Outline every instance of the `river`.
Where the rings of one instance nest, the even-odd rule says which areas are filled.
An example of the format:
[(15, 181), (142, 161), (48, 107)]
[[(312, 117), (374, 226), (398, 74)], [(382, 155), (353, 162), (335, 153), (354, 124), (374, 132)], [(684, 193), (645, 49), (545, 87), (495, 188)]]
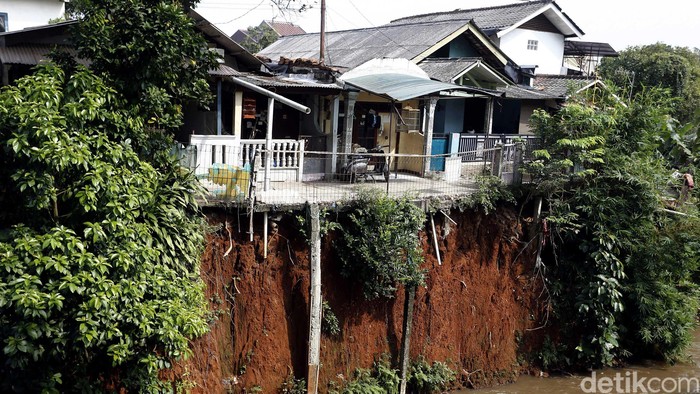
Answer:
[(478, 390), (465, 390), (453, 392), (464, 394), (531, 394), (536, 393), (557, 394), (602, 393), (640, 393), (644, 392), (655, 393), (686, 393), (691, 392), (700, 393), (700, 387), (697, 383), (700, 379), (700, 329), (694, 332), (694, 338), (688, 350), (688, 360), (671, 365), (660, 362), (650, 361), (624, 368), (611, 368), (595, 371), (586, 375), (562, 376), (543, 378), (528, 376), (522, 376), (513, 384)]

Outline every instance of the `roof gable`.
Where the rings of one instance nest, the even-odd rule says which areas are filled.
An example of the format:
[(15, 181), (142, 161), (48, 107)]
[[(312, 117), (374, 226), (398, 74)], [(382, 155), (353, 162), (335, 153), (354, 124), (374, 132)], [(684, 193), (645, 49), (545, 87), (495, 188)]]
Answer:
[(267, 21), (262, 21), (261, 25), (265, 24), (266, 25), (276, 32), (278, 36), (285, 36), (292, 35), (305, 34), (306, 32), (301, 27), (296, 25), (292, 23), (285, 22)]

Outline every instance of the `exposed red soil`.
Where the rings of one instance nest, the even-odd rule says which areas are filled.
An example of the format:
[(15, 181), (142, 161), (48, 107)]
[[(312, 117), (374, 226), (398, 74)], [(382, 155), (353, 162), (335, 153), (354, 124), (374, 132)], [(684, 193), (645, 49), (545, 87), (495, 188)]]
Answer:
[[(533, 277), (534, 247), (521, 252), (526, 241), (520, 222), (512, 210), (503, 208), (489, 216), (475, 211), (450, 213), (459, 226), (452, 225), (448, 235), (441, 214), (435, 215), (442, 265), (437, 264), (431, 232), (421, 234), (427, 272), (426, 286), (419, 288), (416, 294), (411, 345), (411, 357), (424, 356), (427, 360), (447, 361), (459, 376), (458, 385), (469, 387), (498, 384), (513, 380), (517, 374), (518, 337), (539, 324), (540, 286)], [(299, 378), (306, 376), (308, 330), (309, 278), (309, 248), (288, 214), (279, 227), (279, 233), (270, 237), (268, 258), (263, 260), (263, 242), (257, 227), (254, 243), (247, 242), (242, 234), (235, 232), (232, 249), (228, 256), (223, 256), (230, 245), (226, 231), (222, 229), (209, 236), (202, 264), (202, 275), (207, 284), (211, 308), (219, 318), (211, 324), (212, 332), (193, 342), (193, 356), (176, 366), (166, 374), (168, 378), (181, 377), (196, 383), (194, 393), (243, 392), (257, 386), (265, 393), (276, 393), (289, 373)], [(322, 293), (341, 323), (341, 335), (337, 338), (322, 337), (320, 386), (323, 392), (330, 381), (340, 381), (350, 376), (356, 367), (370, 367), (377, 356), (388, 354), (396, 361), (400, 345), (404, 298), (402, 288), (395, 299), (369, 302), (363, 299), (361, 287), (340, 275), (332, 241), (326, 238), (322, 247)], [(226, 219), (236, 222), (235, 216), (217, 212), (208, 215), (210, 223), (223, 225)]]

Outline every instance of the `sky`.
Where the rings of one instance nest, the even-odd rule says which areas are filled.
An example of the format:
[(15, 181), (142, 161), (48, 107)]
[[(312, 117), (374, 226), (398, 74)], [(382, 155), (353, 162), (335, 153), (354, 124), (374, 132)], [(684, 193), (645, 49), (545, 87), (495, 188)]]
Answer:
[[(564, 12), (586, 33), (582, 40), (610, 43), (615, 50), (623, 50), (629, 46), (650, 44), (661, 42), (671, 45), (700, 48), (700, 2), (693, 0), (555, 0)], [(326, 20), (327, 31), (374, 27), (405, 16), (436, 12), (483, 7), (515, 3), (519, 0), (326, 0), (327, 15)], [(282, 0), (298, 4), (302, 1), (312, 3), (312, 9), (299, 13), (282, 14), (272, 6), (270, 0), (202, 0), (196, 10), (230, 36), (237, 30), (257, 25), (263, 20), (287, 21), (300, 25), (306, 32), (318, 32), (320, 28), (320, 0), (313, 4), (315, 0)]]

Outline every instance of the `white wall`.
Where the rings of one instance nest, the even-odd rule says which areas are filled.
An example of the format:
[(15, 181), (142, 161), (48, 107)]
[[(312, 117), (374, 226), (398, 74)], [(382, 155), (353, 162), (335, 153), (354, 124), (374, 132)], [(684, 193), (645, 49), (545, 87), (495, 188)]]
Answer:
[[(500, 49), (502, 50), (519, 65), (537, 65), (536, 74), (561, 74), (564, 49), (564, 36), (560, 34), (523, 29), (516, 29), (501, 37), (500, 42)], [(528, 40), (538, 40), (538, 50), (527, 50)]]
[(23, 29), (29, 27), (46, 25), (50, 19), (58, 18), (63, 16), (65, 11), (65, 4), (64, 0), (0, 0), (0, 13), (8, 13), (8, 31), (14, 31)]

